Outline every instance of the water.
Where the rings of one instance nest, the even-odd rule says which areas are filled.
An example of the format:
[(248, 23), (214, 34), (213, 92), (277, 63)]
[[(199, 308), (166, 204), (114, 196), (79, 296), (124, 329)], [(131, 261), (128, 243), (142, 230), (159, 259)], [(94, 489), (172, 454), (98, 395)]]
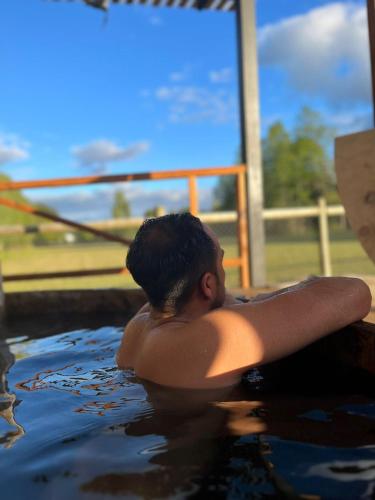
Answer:
[(284, 498), (367, 499), (375, 498), (375, 400), (365, 391), (347, 394), (341, 391), (336, 394), (320, 392), (305, 395), (282, 390), (263, 392), (259, 389), (263, 380), (252, 377), (252, 384), (245, 382), (238, 388), (215, 391), (191, 391), (169, 390), (138, 380), (132, 371), (118, 371), (113, 360), (123, 331), (116, 327), (104, 327), (93, 330), (78, 330), (45, 338), (31, 339), (26, 336), (0, 341), (0, 365), (3, 373), (0, 386), (0, 500), (25, 499), (29, 500), (129, 498), (248, 498), (261, 499)]

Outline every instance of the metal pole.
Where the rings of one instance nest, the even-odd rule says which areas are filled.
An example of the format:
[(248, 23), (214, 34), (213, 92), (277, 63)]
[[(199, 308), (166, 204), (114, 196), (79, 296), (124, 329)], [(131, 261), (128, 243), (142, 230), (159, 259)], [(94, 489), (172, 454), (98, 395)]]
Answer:
[(256, 25), (254, 0), (238, 0), (236, 13), (237, 19), (237, 30), (239, 65), (239, 84), (241, 124), (241, 143), (242, 161), (247, 165), (247, 181), (248, 213), (249, 255), (251, 286), (256, 287), (264, 286), (266, 282), (265, 263), (265, 248), (264, 225), (262, 214), (263, 208), (263, 190), (259, 108), (258, 77), (258, 72), (256, 38)]
[(370, 59), (371, 70), (372, 86), (373, 108), (373, 112), (374, 126), (375, 124), (375, 0), (367, 0), (367, 7), (368, 27), (369, 37)]
[(320, 245), (321, 267), (322, 272), (324, 276), (332, 276), (331, 259), (330, 252), (329, 235), (329, 231), (327, 211), (327, 207), (325, 198), (320, 197), (318, 201), (319, 209), (319, 227)]

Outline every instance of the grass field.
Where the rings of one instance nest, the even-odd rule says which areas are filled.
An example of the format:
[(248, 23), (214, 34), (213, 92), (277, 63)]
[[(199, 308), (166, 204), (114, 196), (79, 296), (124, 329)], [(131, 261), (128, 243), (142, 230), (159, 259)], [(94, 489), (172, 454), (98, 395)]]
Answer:
[[(113, 244), (85, 244), (87, 245), (41, 247), (25, 246), (0, 251), (0, 258), (3, 275), (24, 273), (90, 269), (123, 266), (126, 252), (126, 248)], [(269, 284), (299, 280), (310, 274), (320, 274), (319, 255), (319, 248), (317, 242), (271, 242), (266, 245), (267, 280)], [(11, 282), (4, 283), (5, 292), (33, 290), (87, 288), (128, 287), (136, 286), (129, 275), (111, 275), (107, 276)], [(375, 275), (375, 266), (366, 255), (359, 243), (353, 240), (331, 242), (331, 252), (334, 275)], [(237, 255), (236, 243), (230, 238), (224, 238), (222, 242), (227, 257), (233, 257)], [(239, 274), (237, 269), (227, 269), (227, 287), (239, 287)]]

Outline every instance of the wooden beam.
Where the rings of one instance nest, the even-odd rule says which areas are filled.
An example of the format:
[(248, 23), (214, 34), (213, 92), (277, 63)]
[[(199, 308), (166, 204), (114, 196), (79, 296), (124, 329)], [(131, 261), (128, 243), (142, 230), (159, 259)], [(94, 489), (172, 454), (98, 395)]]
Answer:
[(3, 277), (4, 282), (26, 281), (33, 280), (54, 279), (69, 278), (73, 278), (93, 276), (115, 275), (120, 274), (128, 274), (128, 269), (124, 268), (115, 267), (117, 268), (92, 269), (69, 271), (48, 272), (40, 273), (35, 273), (17, 274), (7, 275)]
[(241, 260), (241, 267), (240, 271), (241, 281), (241, 287), (246, 289), (250, 287), (249, 264), (249, 253), (248, 242), (247, 221), (246, 198), (246, 184), (245, 173), (237, 174), (236, 181), (237, 205), (237, 230), (239, 249), (239, 253)]
[[(130, 272), (124, 267), (116, 267), (114, 268), (91, 269), (49, 272), (14, 274), (7, 275), (2, 278), (4, 282), (28, 281), (33, 280), (53, 279), (86, 277), (93, 276), (115, 275), (126, 274)], [(241, 259), (237, 258), (233, 258), (231, 259), (224, 259), (223, 263), (225, 268), (230, 268), (239, 267), (241, 264)], [(0, 314), (1, 312), (1, 300), (0, 302)]]
[(199, 209), (198, 193), (197, 188), (197, 179), (195, 176), (191, 176), (190, 178), (189, 176), (189, 209), (191, 214), (195, 216), (197, 216)]
[(265, 263), (265, 247), (264, 226), (262, 214), (263, 210), (263, 189), (259, 105), (258, 78), (258, 71), (256, 41), (256, 25), (254, 0), (238, 0), (236, 14), (237, 18), (240, 96), (241, 130), (241, 146), (242, 160), (247, 166), (248, 229), (250, 248), (250, 266), (251, 286), (256, 287), (262, 287), (266, 284)]
[(96, 229), (90, 226), (75, 222), (71, 220), (60, 217), (39, 209), (25, 203), (19, 203), (9, 199), (5, 198), (0, 198), (0, 205), (5, 206), (9, 208), (15, 209), (15, 210), (45, 218), (52, 221), (62, 223), (69, 227), (73, 227), (73, 228), (87, 232), (103, 238), (107, 240), (116, 242), (121, 243), (125, 245), (130, 245), (132, 242), (132, 240), (126, 238), (122, 238), (118, 236)]
[(188, 178), (193, 175), (198, 176), (213, 176), (230, 175), (239, 173), (245, 171), (245, 165), (234, 165), (227, 167), (216, 167), (196, 169), (191, 169), (167, 171), (136, 173), (112, 175), (92, 176), (69, 178), (46, 179), (31, 181), (0, 181), (0, 191), (26, 189), (42, 188), (47, 187), (51, 188), (58, 187), (84, 185), (106, 183), (112, 183), (136, 181), (147, 180), (163, 180), (181, 178)]

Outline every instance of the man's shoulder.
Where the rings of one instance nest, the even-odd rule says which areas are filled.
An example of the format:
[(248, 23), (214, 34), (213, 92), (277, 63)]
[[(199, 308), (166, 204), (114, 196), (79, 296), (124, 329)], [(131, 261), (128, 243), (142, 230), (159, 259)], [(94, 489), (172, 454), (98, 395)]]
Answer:
[(140, 330), (142, 329), (143, 330), (150, 317), (150, 313), (148, 312), (140, 312), (131, 318), (125, 327), (124, 332), (125, 334), (129, 334), (135, 333)]

